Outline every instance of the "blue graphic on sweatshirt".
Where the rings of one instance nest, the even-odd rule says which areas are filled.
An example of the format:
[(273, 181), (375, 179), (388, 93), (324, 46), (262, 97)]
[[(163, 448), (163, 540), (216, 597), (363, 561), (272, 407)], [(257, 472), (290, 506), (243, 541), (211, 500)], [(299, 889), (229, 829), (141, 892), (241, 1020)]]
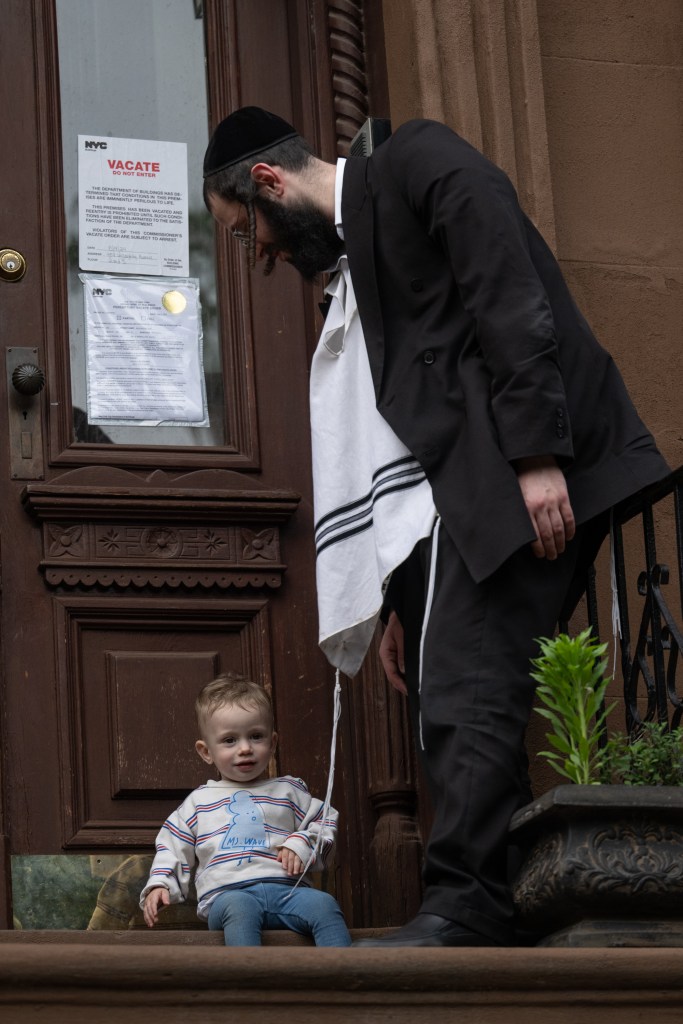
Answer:
[(268, 849), (270, 845), (266, 833), (264, 812), (249, 791), (237, 791), (225, 808), (228, 816), (232, 815), (232, 820), (221, 843), (221, 849), (235, 852), (244, 851), (247, 855), (251, 850), (262, 849)]

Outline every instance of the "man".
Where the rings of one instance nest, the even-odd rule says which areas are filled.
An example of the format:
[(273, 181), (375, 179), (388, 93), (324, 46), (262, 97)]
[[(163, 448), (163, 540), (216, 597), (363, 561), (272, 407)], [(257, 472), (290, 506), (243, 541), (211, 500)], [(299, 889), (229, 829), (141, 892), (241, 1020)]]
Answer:
[(507, 176), (443, 124), (420, 120), (403, 125), (370, 156), (330, 164), (317, 159), (288, 123), (258, 108), (244, 108), (227, 117), (215, 131), (205, 157), (205, 199), (215, 218), (249, 247), (250, 264), (262, 259), (269, 274), (279, 260), (293, 264), (308, 280), (335, 267), (341, 271), (330, 287), (334, 301), (312, 369), (311, 402), (314, 436), (319, 602), (321, 618), (333, 617), (351, 588), (368, 614), (360, 644), (352, 628), (354, 609), (327, 631), (330, 661), (353, 674), (373, 628), (378, 581), (365, 581), (368, 563), (377, 564), (388, 617), (380, 654), (390, 682), (407, 694), (433, 797), (434, 823), (426, 854), (421, 912), (394, 935), (363, 944), (390, 946), (482, 946), (514, 943), (513, 912), (507, 872), (507, 830), (511, 815), (528, 797), (523, 740), (534, 692), (528, 669), (539, 636), (551, 635), (558, 618), (570, 613), (582, 591), (585, 574), (609, 528), (609, 511), (616, 503), (665, 475), (669, 470), (631, 404), (618, 371), (574, 305), (553, 255), (523, 213)]

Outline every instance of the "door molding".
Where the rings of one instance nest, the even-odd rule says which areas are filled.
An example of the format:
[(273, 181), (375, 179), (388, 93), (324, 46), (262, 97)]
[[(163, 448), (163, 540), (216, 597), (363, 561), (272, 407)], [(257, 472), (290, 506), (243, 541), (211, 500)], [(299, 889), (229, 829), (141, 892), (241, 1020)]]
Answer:
[(48, 585), (67, 587), (85, 586), (221, 588), (279, 588), (286, 566), (281, 556), (280, 527), (295, 511), (301, 498), (296, 492), (255, 486), (244, 489), (244, 478), (228, 471), (211, 470), (173, 476), (158, 470), (143, 480), (128, 471), (86, 468), (62, 475), (51, 484), (31, 483), (23, 490), (22, 499), (26, 511), (40, 521), (42, 529), (42, 555), (39, 566)]

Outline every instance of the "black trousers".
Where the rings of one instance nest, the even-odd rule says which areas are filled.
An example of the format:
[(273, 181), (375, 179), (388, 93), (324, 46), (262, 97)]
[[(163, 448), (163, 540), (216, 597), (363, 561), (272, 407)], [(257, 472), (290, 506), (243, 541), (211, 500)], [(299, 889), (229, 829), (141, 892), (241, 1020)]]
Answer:
[(528, 548), (520, 549), (493, 575), (478, 585), (472, 580), (454, 544), (441, 524), (438, 533), (433, 596), (423, 642), (421, 688), (419, 683), (420, 649), (433, 537), (420, 543), (391, 579), (389, 599), (404, 627), (407, 684), (416, 741), (422, 755), (434, 806), (434, 821), (425, 856), (423, 911), (440, 914), (502, 942), (514, 942), (513, 911), (508, 868), (508, 828), (511, 815), (530, 799), (524, 739), (534, 692), (529, 661), (539, 653), (536, 638), (553, 635), (558, 620), (570, 615), (583, 591), (587, 571), (609, 529), (608, 512), (577, 529), (576, 536), (557, 560), (537, 559)]

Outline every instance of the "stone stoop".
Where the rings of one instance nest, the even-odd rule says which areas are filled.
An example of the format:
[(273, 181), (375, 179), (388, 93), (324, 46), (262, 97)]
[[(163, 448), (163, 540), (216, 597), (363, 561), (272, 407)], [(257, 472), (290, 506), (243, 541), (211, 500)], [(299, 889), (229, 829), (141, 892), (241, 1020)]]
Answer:
[(0, 932), (0, 1020), (5, 1024), (223, 1024), (229, 1019), (248, 1024), (410, 1024), (417, 1022), (465, 1024), (635, 1024), (651, 1020), (661, 1024), (679, 1024), (683, 1016), (683, 949), (660, 948), (598, 949), (317, 949), (289, 939), (259, 948), (226, 948), (209, 933), (52, 933)]

